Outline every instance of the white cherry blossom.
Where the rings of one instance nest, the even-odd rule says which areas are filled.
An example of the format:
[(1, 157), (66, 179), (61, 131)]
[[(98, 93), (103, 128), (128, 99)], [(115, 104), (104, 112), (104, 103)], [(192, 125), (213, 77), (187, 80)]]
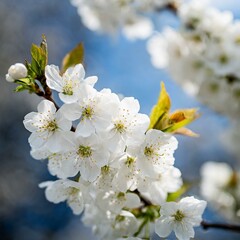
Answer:
[(77, 101), (79, 97), (81, 87), (85, 84), (88, 84), (92, 86), (97, 82), (97, 77), (93, 76), (94, 77), (89, 77), (85, 79), (85, 71), (82, 65), (83, 64), (77, 64), (75, 67), (71, 67), (67, 69), (65, 73), (61, 76), (60, 71), (58, 67), (54, 65), (47, 65), (45, 69), (46, 80), (47, 84), (50, 88), (55, 90), (59, 92), (59, 96), (62, 101), (66, 103), (72, 103)]
[(32, 148), (37, 148), (46, 147), (49, 151), (54, 152), (60, 151), (63, 145), (67, 149), (71, 144), (71, 134), (69, 131), (72, 125), (71, 121), (70, 121), (65, 118), (60, 110), (56, 112), (56, 108), (53, 103), (47, 100), (44, 100), (39, 103), (38, 108), (38, 112), (32, 112), (26, 115), (23, 122), (26, 129), (32, 133), (29, 138), (29, 142)]
[(137, 156), (137, 166), (143, 175), (151, 177), (155, 177), (160, 173), (162, 173), (170, 168), (174, 163), (174, 159), (173, 154), (177, 147), (178, 143), (175, 137), (157, 130), (151, 129), (146, 134), (144, 141), (140, 146), (134, 147), (130, 147), (128, 151), (134, 156)]
[(72, 210), (74, 214), (81, 214), (84, 208), (84, 199), (83, 194), (81, 190), (82, 189), (82, 185), (80, 183), (66, 179), (67, 180), (58, 180), (54, 182), (50, 181), (41, 183), (39, 186), (42, 188), (46, 187), (45, 194), (48, 201), (55, 203), (59, 203), (65, 201), (67, 201), (68, 204)]
[(117, 95), (112, 93), (108, 91), (103, 91), (99, 92), (95, 89), (90, 86), (83, 86), (81, 89), (81, 99), (79, 99), (77, 103), (67, 104), (62, 106), (63, 111), (66, 118), (73, 121), (80, 118), (80, 122), (77, 127), (76, 131), (77, 135), (80, 135), (86, 137), (98, 131), (104, 131), (110, 124), (112, 118), (117, 114), (119, 101)]
[(86, 181), (93, 182), (100, 175), (102, 167), (108, 164), (110, 154), (103, 142), (95, 133), (87, 137), (78, 136), (74, 138), (73, 143), (73, 147), (70, 151), (66, 153), (68, 155), (68, 159), (66, 160), (67, 164), (72, 165), (74, 171), (75, 169), (75, 175), (79, 170), (82, 178)]
[(187, 240), (194, 237), (194, 232), (193, 227), (199, 226), (202, 220), (202, 216), (203, 212), (206, 207), (206, 202), (201, 200), (196, 199), (193, 197), (185, 197), (179, 203), (173, 202), (168, 202), (162, 205), (161, 204), (160, 217), (155, 224), (155, 231), (159, 236), (164, 238), (168, 236), (174, 230), (176, 237), (180, 240)]
[(141, 195), (150, 200), (153, 204), (160, 205), (166, 201), (168, 194), (168, 193), (172, 193), (177, 191), (182, 185), (181, 173), (180, 170), (174, 167), (172, 167), (161, 174), (159, 174), (156, 178), (150, 177), (142, 177), (140, 173), (138, 183), (138, 189), (141, 194)]
[(140, 109), (139, 103), (135, 98), (126, 97), (119, 103), (119, 107), (118, 112), (116, 116), (112, 118), (112, 123), (107, 132), (106, 133), (109, 139), (109, 149), (113, 150), (120, 145), (124, 148), (130, 143), (132, 144), (140, 141), (139, 139), (143, 138), (143, 134), (146, 132), (150, 122), (148, 115), (138, 113)]

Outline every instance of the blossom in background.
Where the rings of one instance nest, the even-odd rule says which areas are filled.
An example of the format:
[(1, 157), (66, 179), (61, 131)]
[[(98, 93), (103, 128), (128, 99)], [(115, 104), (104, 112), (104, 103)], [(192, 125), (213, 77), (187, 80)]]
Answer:
[(120, 29), (126, 37), (131, 40), (140, 39), (144, 39), (148, 37), (152, 34), (153, 30), (153, 24), (151, 20), (145, 15), (157, 9), (166, 7), (170, 3), (174, 4), (179, 1), (173, 0), (147, 0), (149, 1), (141, 0), (85, 0), (71, 0), (71, 3), (76, 7), (84, 25), (93, 31), (102, 32), (112, 34), (116, 34)]
[(202, 166), (201, 171), (201, 184), (200, 188), (202, 196), (216, 209), (221, 211), (225, 217), (232, 219), (236, 218), (240, 216), (239, 211), (240, 213), (239, 205), (238, 205), (240, 198), (240, 176), (239, 172), (234, 171), (227, 163), (219, 162), (207, 162)]
[(160, 217), (155, 224), (155, 231), (159, 236), (164, 238), (168, 236), (174, 230), (176, 237), (180, 240), (186, 240), (194, 237), (194, 232), (193, 227), (199, 226), (202, 220), (202, 216), (203, 212), (206, 207), (206, 202), (201, 200), (196, 199), (193, 197), (185, 197), (177, 203), (175, 202), (168, 202), (162, 205), (160, 212)]
[(8, 73), (6, 75), (6, 80), (9, 82), (14, 82), (14, 81), (19, 79), (24, 78), (26, 77), (28, 72), (27, 69), (24, 64), (20, 63), (17, 63), (13, 65), (8, 69)]
[(151, 57), (153, 65), (158, 68), (166, 68), (174, 80), (180, 84), (189, 94), (197, 96), (200, 101), (216, 111), (226, 115), (233, 119), (238, 119), (240, 115), (240, 68), (238, 63), (240, 60), (240, 46), (239, 42), (240, 36), (239, 25), (239, 21), (233, 21), (233, 17), (232, 13), (227, 11), (223, 12), (208, 6), (205, 2), (195, 0), (182, 4), (179, 10), (180, 26), (180, 30), (176, 30), (171, 28), (167, 28), (160, 34), (155, 34), (148, 42), (147, 47)]

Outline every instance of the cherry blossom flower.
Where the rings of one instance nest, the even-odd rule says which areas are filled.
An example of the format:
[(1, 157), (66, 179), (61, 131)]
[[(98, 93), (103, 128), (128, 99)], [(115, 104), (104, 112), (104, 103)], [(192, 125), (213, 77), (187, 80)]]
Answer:
[(72, 125), (71, 121), (70, 121), (65, 118), (60, 110), (56, 112), (56, 108), (53, 103), (47, 100), (44, 100), (39, 103), (38, 108), (38, 112), (32, 112), (26, 115), (23, 122), (26, 129), (33, 133), (29, 136), (29, 142), (32, 148), (40, 148), (45, 146), (49, 151), (54, 152), (60, 151), (63, 146), (67, 149), (71, 144), (71, 134), (70, 130)]
[(194, 237), (194, 232), (193, 227), (199, 226), (202, 220), (202, 214), (206, 206), (206, 201), (198, 200), (193, 197), (185, 197), (179, 203), (173, 202), (168, 202), (162, 205), (161, 204), (160, 217), (155, 224), (155, 231), (159, 236), (164, 238), (168, 236), (174, 230), (176, 237), (180, 240), (187, 240)]
[(72, 210), (74, 214), (79, 215), (77, 214), (81, 214), (84, 208), (84, 200), (83, 195), (81, 191), (82, 186), (80, 183), (66, 179), (67, 180), (58, 180), (54, 182), (48, 181), (49, 182), (44, 182), (39, 185), (42, 188), (46, 187), (46, 189), (45, 194), (48, 201), (55, 203), (59, 203), (65, 201), (67, 201), (68, 204)]
[(77, 101), (79, 97), (79, 92), (83, 84), (88, 84), (92, 86), (97, 82), (97, 77), (93, 76), (94, 77), (89, 77), (85, 79), (85, 71), (82, 65), (83, 64), (78, 64), (74, 67), (71, 67), (67, 69), (67, 71), (62, 75), (64, 76), (60, 76), (59, 68), (57, 66), (53, 65), (47, 65), (45, 69), (46, 80), (47, 84), (50, 88), (55, 90), (59, 92), (59, 96), (62, 101), (66, 103), (72, 103)]

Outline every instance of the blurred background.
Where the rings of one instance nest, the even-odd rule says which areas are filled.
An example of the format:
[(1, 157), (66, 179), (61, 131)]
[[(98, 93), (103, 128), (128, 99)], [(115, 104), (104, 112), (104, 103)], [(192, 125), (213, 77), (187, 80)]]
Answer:
[[(176, 166), (181, 169), (184, 179), (195, 182), (199, 181), (199, 169), (205, 161), (221, 161), (228, 162), (234, 167), (239, 166), (236, 158), (221, 145), (220, 136), (222, 132), (229, 124), (226, 119), (203, 106), (187, 95), (175, 84), (165, 72), (157, 70), (151, 65), (150, 58), (146, 50), (145, 41), (130, 42), (121, 36), (113, 38), (105, 35), (99, 35), (86, 29), (82, 24), (76, 10), (68, 0), (43, 0), (39, 1), (25, 0), (0, 0), (0, 76), (1, 80), (0, 95), (0, 222), (0, 240), (7, 240), (84, 240), (95, 239), (90, 230), (82, 225), (79, 217), (74, 216), (71, 211), (64, 203), (56, 205), (50, 203), (45, 199), (43, 190), (37, 187), (40, 182), (52, 179), (47, 170), (46, 162), (35, 161), (29, 155), (30, 148), (27, 141), (29, 134), (24, 128), (22, 122), (25, 115), (31, 111), (35, 111), (37, 104), (40, 100), (37, 96), (24, 93), (13, 93), (14, 84), (10, 84), (5, 81), (5, 75), (10, 65), (30, 58), (29, 50), (32, 43), (40, 44), (42, 34), (46, 34), (49, 50), (49, 62), (59, 66), (65, 54), (79, 42), (83, 42), (85, 47), (85, 63), (87, 75), (96, 75), (100, 78), (97, 84), (97, 89), (111, 88), (113, 92), (120, 93), (126, 96), (133, 96), (140, 101), (142, 112), (148, 114), (157, 100), (160, 88), (160, 81), (164, 81), (167, 89), (172, 99), (172, 109), (199, 107), (202, 117), (189, 127), (201, 135), (198, 139), (179, 137), (179, 147), (175, 155), (176, 159)], [(219, 230), (210, 230), (206, 232), (198, 228), (195, 239), (230, 239), (234, 240), (240, 239), (240, 235)], [(233, 11), (235, 17), (240, 19), (240, 2), (232, 0), (210, 1), (220, 9)], [(177, 19), (170, 13), (164, 12), (153, 17), (159, 31), (165, 25), (178, 26)], [(211, 209), (207, 209), (204, 218), (213, 221), (228, 221)], [(197, 195), (197, 190), (192, 193)], [(152, 239), (158, 239), (155, 235)]]

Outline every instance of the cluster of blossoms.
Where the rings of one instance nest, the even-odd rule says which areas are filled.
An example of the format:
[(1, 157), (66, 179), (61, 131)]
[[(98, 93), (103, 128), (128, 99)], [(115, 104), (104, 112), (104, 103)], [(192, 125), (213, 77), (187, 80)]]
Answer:
[(155, 10), (163, 8), (170, 4), (174, 4), (178, 1), (174, 0), (71, 0), (71, 3), (78, 8), (78, 12), (81, 17), (84, 24), (87, 27), (92, 31), (105, 32), (112, 34), (114, 34), (120, 29), (122, 29), (123, 34), (129, 39), (133, 40), (138, 38), (143, 39), (148, 37), (152, 34), (153, 30), (153, 24), (146, 14)]
[(202, 166), (201, 173), (202, 180), (201, 181), (201, 191), (202, 195), (215, 209), (220, 211), (224, 216), (230, 219), (239, 221), (240, 217), (240, 173), (233, 170), (228, 164), (219, 162), (207, 162)]
[[(168, 193), (174, 192), (182, 186), (181, 172), (174, 166), (174, 159), (173, 154), (177, 147), (177, 140), (172, 135), (164, 133), (159, 130), (148, 129), (150, 120), (147, 115), (139, 113), (140, 107), (138, 101), (131, 97), (120, 98), (108, 89), (97, 91), (94, 87), (98, 77), (91, 77), (85, 78), (85, 73), (83, 65), (79, 64), (70, 68), (61, 76), (58, 66), (48, 64), (45, 69), (46, 84), (50, 88), (58, 92), (63, 105), (59, 108), (53, 101), (45, 100), (41, 101), (38, 106), (38, 112), (31, 112), (25, 116), (24, 125), (31, 133), (29, 140), (31, 148), (31, 155), (36, 159), (48, 159), (48, 168), (50, 173), (58, 178), (56, 181), (49, 181), (41, 183), (39, 187), (46, 188), (45, 194), (47, 199), (54, 203), (66, 201), (74, 214), (83, 214), (82, 220), (87, 226), (91, 226), (93, 231), (100, 239), (109, 240), (121, 238), (136, 239), (143, 236), (146, 225), (155, 223), (155, 232), (162, 237), (167, 237), (173, 230), (179, 240), (184, 240), (195, 236), (193, 227), (199, 226), (202, 220), (202, 214), (206, 206), (206, 202), (190, 197), (186, 197), (177, 202), (167, 202)], [(11, 67), (8, 74), (12, 77), (17, 76), (12, 74)]]
[(153, 65), (159, 68), (167, 68), (174, 80), (178, 83), (189, 93), (198, 97), (200, 101), (206, 104), (214, 110), (224, 114), (234, 119), (240, 117), (240, 67), (239, 63), (240, 59), (240, 21), (233, 21), (232, 13), (228, 12), (221, 12), (213, 8), (208, 6), (201, 1), (192, 1), (181, 6), (179, 10), (180, 28), (178, 31), (171, 28), (165, 29), (163, 33), (153, 36), (148, 43), (148, 50), (151, 56)]

